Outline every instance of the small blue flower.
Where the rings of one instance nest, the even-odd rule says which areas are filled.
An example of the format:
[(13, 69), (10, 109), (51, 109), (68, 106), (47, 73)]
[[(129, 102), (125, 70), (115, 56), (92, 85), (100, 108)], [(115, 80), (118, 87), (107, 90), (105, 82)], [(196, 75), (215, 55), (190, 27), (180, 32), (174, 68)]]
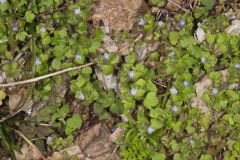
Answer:
[(139, 26), (143, 26), (147, 23), (145, 19), (143, 18), (142, 17), (138, 23)]
[(184, 20), (180, 20), (178, 24), (182, 27), (186, 24), (186, 21)]
[(129, 78), (133, 79), (135, 76), (135, 72), (133, 71), (129, 71), (128, 74)]
[(52, 137), (50, 136), (47, 137), (47, 142), (48, 142), (52, 141)]
[(173, 112), (175, 112), (175, 114), (178, 110), (178, 108), (175, 104), (172, 108)]
[(0, 4), (2, 4), (6, 3), (6, 0), (0, 0)]
[(171, 95), (178, 94), (178, 90), (174, 87), (171, 87), (170, 89), (170, 93), (173, 94)]
[(85, 100), (85, 96), (81, 91), (79, 96), (80, 100)]
[(18, 26), (13, 26), (12, 29), (13, 32), (18, 32)]
[(187, 87), (189, 86), (189, 82), (188, 81), (184, 81), (183, 84), (186, 88)]
[(74, 13), (75, 15), (79, 15), (81, 13), (81, 9), (80, 8), (76, 8), (75, 10), (74, 8)]
[(46, 28), (45, 27), (41, 27), (40, 30), (41, 34), (42, 33), (46, 32)]
[(201, 57), (201, 61), (200, 59), (201, 63), (204, 63), (208, 60), (204, 57)]
[(149, 126), (147, 130), (148, 134), (152, 134), (155, 130), (155, 128), (154, 128), (150, 126), (150, 128)]
[(234, 66), (236, 69), (240, 69), (240, 63), (236, 63), (235, 65), (234, 63)]
[(218, 88), (213, 88), (212, 91), (213, 96), (214, 95), (218, 93)]
[(113, 126), (111, 130), (113, 132), (115, 132), (118, 127), (117, 126)]
[(37, 66), (42, 64), (41, 60), (38, 58), (36, 58), (35, 65)]
[(109, 60), (110, 56), (106, 51), (103, 56), (103, 57), (105, 60)]
[(191, 145), (195, 144), (195, 141), (192, 139), (190, 139), (189, 142)]
[(132, 94), (133, 96), (137, 94), (137, 89), (133, 88), (132, 88), (130, 92), (131, 92), (131, 96)]
[(78, 54), (76, 55), (75, 56), (75, 60), (79, 60), (82, 59), (82, 56)]
[(172, 58), (175, 54), (175, 52), (173, 51), (169, 53), (168, 56), (170, 58)]

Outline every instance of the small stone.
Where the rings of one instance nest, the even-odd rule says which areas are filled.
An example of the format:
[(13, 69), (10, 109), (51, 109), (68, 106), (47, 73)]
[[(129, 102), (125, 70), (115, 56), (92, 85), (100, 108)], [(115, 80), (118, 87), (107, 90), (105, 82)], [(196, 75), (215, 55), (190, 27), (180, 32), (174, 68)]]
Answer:
[(79, 96), (80, 100), (85, 100), (85, 96), (81, 91)]
[(175, 52), (173, 51), (169, 53), (168, 56), (170, 58), (172, 58), (175, 54)]
[(137, 94), (137, 89), (133, 88), (131, 89), (131, 93), (133, 96)]
[(75, 15), (79, 15), (81, 13), (81, 9), (80, 8), (76, 8), (75, 10), (74, 8), (74, 13)]
[(46, 32), (46, 28), (45, 27), (41, 27), (40, 30), (41, 34), (42, 33)]
[(135, 76), (135, 72), (133, 71), (129, 71), (128, 74), (129, 78), (133, 79)]
[(234, 63), (234, 66), (236, 69), (240, 69), (240, 63), (236, 63), (235, 65)]
[(142, 17), (138, 23), (138, 25), (143, 27), (146, 23), (146, 20), (143, 18)]
[(213, 96), (214, 95), (218, 93), (218, 88), (213, 88), (212, 91)]
[(42, 64), (41, 60), (38, 58), (36, 58), (35, 65), (37, 66)]
[(175, 104), (172, 108), (173, 112), (175, 112), (175, 114), (178, 110), (178, 108)]
[(201, 61), (200, 59), (201, 63), (204, 63), (208, 60), (204, 57), (201, 57)]
[(110, 56), (106, 51), (103, 56), (103, 57), (105, 60), (109, 60)]
[(178, 93), (178, 91), (175, 87), (171, 87), (170, 89), (170, 93), (173, 95)]
[(152, 134), (155, 130), (155, 128), (154, 128), (150, 126), (150, 128), (149, 126), (147, 130), (148, 134)]
[(18, 26), (13, 26), (12, 29), (13, 32), (18, 32)]
[(189, 82), (188, 81), (184, 81), (183, 84), (186, 88), (187, 87), (189, 86)]
[(82, 56), (78, 54), (79, 55), (75, 55), (75, 60), (79, 60), (82, 59)]

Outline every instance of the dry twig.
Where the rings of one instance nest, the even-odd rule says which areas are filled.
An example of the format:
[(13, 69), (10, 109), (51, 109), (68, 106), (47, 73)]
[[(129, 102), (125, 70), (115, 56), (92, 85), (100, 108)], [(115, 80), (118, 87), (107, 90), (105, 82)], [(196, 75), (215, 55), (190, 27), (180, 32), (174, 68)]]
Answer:
[(0, 88), (8, 87), (13, 86), (26, 84), (33, 83), (37, 82), (44, 79), (58, 75), (71, 71), (76, 70), (89, 66), (93, 65), (95, 63), (88, 63), (88, 64), (75, 67), (68, 68), (63, 70), (52, 73), (42, 76), (26, 80), (20, 81), (15, 82), (6, 84), (0, 84)]
[(19, 131), (15, 129), (13, 130), (22, 138), (35, 150), (36, 150), (40, 157), (44, 160), (45, 160), (45, 157), (44, 156), (34, 144), (22, 133)]

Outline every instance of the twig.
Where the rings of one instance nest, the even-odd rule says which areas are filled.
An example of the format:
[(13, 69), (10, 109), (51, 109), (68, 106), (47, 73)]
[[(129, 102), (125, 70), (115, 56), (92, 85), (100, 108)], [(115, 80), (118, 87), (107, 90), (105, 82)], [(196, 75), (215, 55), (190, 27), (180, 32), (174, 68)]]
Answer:
[(188, 13), (191, 12), (189, 10), (183, 7), (173, 0), (168, 0), (168, 2), (169, 2), (176, 6), (182, 10)]
[(0, 88), (8, 87), (13, 86), (26, 84), (30, 83), (34, 83), (44, 79), (58, 75), (71, 71), (76, 70), (89, 66), (93, 65), (95, 63), (88, 63), (88, 64), (75, 67), (68, 68), (63, 70), (52, 73), (42, 76), (26, 80), (20, 81), (15, 82), (6, 84), (0, 84)]
[(119, 147), (117, 146), (116, 146), (113, 151), (110, 157), (110, 160), (114, 160), (115, 155)]
[(158, 82), (153, 80), (154, 83), (162, 87), (167, 88), (167, 86)]
[(0, 40), (0, 44), (1, 44), (9, 41), (7, 40)]
[(40, 157), (44, 160), (45, 160), (45, 157), (44, 156), (34, 144), (22, 133), (19, 131), (15, 129), (14, 130), (15, 132), (28, 143), (31, 147), (37, 151)]
[[(25, 102), (22, 103), (24, 103), (23, 106), (22, 106), (16, 111), (6, 116), (1, 119), (0, 118), (0, 123), (1, 123), (9, 119), (10, 118), (11, 118), (16, 115), (20, 112), (26, 108), (26, 106), (27, 106), (29, 105), (24, 105), (28, 100), (27, 98)], [(29, 98), (29, 97), (28, 96), (28, 98)], [(28, 103), (29, 103), (29, 102), (28, 101)]]

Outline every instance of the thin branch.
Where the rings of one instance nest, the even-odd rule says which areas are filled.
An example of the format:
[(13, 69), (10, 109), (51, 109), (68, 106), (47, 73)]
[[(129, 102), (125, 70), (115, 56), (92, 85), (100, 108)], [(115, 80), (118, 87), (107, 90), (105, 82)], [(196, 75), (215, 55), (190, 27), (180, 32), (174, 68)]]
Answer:
[[(29, 105), (24, 105), (26, 103), (30, 103), (26, 101), (28, 101), (28, 99), (24, 102), (23, 107), (22, 105), (18, 110), (14, 112), (9, 114), (9, 115), (6, 116), (1, 119), (0, 118), (0, 123), (1, 123), (11, 118), (16, 115), (20, 112), (26, 108), (26, 106), (27, 106)], [(29, 97), (28, 96), (28, 98), (29, 98)]]
[(52, 73), (42, 76), (26, 80), (14, 82), (5, 84), (0, 84), (0, 88), (3, 88), (13, 86), (26, 84), (30, 83), (34, 83), (44, 79), (58, 75), (71, 71), (76, 70), (89, 66), (93, 65), (95, 63), (89, 63), (87, 64), (75, 67), (73, 67), (62, 70)]
[(167, 86), (163, 84), (153, 80), (154, 83), (162, 87), (167, 88)]
[(0, 40), (0, 44), (1, 44), (9, 41), (7, 40)]
[(45, 157), (44, 156), (34, 144), (22, 133), (19, 131), (15, 129), (13, 130), (22, 138), (35, 150), (36, 150), (40, 157), (44, 160), (45, 160)]
[(172, 3), (174, 5), (184, 11), (188, 13), (191, 12), (189, 10), (183, 7), (173, 0), (168, 0), (168, 2)]

